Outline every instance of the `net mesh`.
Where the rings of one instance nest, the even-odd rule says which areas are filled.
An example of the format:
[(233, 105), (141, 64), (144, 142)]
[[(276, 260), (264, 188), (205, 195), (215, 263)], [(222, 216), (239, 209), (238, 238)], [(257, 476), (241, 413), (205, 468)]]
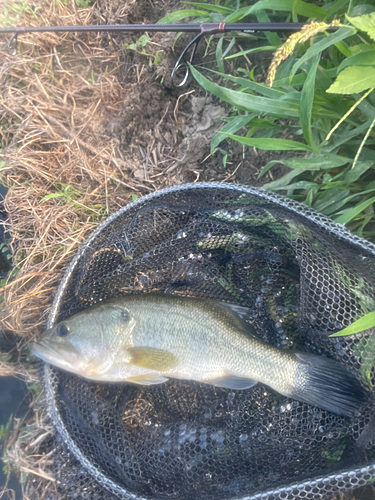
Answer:
[(67, 498), (177, 499), (181, 500), (311, 498), (362, 485), (375, 477), (375, 399), (372, 392), (375, 384), (375, 343), (373, 330), (348, 337), (328, 338), (331, 334), (374, 309), (375, 247), (306, 207), (292, 201), (251, 188), (214, 184), (198, 184), (168, 189), (143, 198), (116, 213), (94, 232), (73, 261), (60, 286), (50, 319), (50, 326), (102, 300), (131, 293), (164, 293), (176, 295), (211, 298), (248, 307), (259, 338), (283, 350), (291, 349), (333, 357), (347, 367), (368, 390), (369, 396), (358, 417), (351, 419), (284, 397), (260, 384), (246, 391), (234, 391), (191, 382), (171, 380), (161, 385), (146, 387), (123, 384), (94, 383), (45, 365), (44, 376), (50, 411), (61, 440), (55, 466), (60, 492)]

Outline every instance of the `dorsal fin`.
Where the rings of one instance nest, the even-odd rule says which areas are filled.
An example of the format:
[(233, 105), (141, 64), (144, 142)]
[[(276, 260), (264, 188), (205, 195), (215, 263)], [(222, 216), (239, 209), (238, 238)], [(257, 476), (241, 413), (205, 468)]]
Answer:
[(216, 304), (227, 312), (235, 319), (237, 323), (239, 328), (255, 336), (255, 329), (253, 325), (249, 321), (251, 317), (251, 309), (247, 307), (234, 304), (227, 303), (216, 301)]

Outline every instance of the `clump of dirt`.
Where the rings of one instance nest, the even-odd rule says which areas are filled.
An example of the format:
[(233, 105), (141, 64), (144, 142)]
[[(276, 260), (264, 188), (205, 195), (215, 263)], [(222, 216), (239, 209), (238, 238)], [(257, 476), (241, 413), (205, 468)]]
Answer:
[(131, 93), (126, 97), (121, 112), (107, 123), (106, 130), (109, 136), (118, 138), (119, 147), (124, 155), (136, 166), (132, 173), (135, 178), (142, 181), (147, 181), (157, 178), (163, 186), (194, 180), (198, 180), (203, 169), (202, 164), (205, 158), (214, 163), (209, 154), (209, 146), (211, 138), (218, 130), (222, 124), (220, 117), (227, 115), (227, 111), (224, 107), (214, 104), (209, 96), (197, 97), (194, 89), (180, 95), (175, 91), (171, 91), (150, 80), (134, 86)]
[[(173, 87), (170, 76), (178, 54), (189, 40), (189, 34), (178, 38), (174, 52), (172, 48), (175, 40), (175, 34), (157, 33), (151, 36), (144, 54), (139, 50), (127, 55), (127, 69), (122, 80), (130, 84), (120, 112), (107, 122), (105, 130), (110, 137), (118, 139), (118, 148), (132, 165), (133, 176), (138, 180), (146, 183), (156, 179), (161, 186), (168, 186), (177, 183), (203, 181), (228, 181), (257, 186), (266, 182), (257, 179), (260, 170), (269, 161), (288, 156), (285, 152), (261, 151), (244, 147), (238, 143), (224, 141), (221, 146), (228, 152), (228, 162), (224, 165), (222, 152), (210, 153), (210, 143), (212, 138), (224, 123), (220, 118), (228, 116), (230, 106), (209, 95), (192, 80), (184, 89)], [(253, 61), (247, 60), (247, 69), (254, 68), (256, 77), (261, 80), (265, 78), (268, 59), (255, 54)], [(152, 64), (154, 55), (161, 51), (159, 47), (163, 47), (163, 59), (156, 67)], [(202, 43), (198, 51), (196, 62), (200, 61), (205, 51)], [(144, 65), (140, 73), (139, 64), (146, 59), (150, 62), (148, 66)], [(203, 64), (207, 64), (207, 59), (212, 62), (212, 54), (203, 59)], [(147, 11), (147, 23), (153, 20), (152, 15)], [(265, 180), (272, 179), (272, 174), (268, 174)], [(214, 77), (220, 82), (221, 77)]]

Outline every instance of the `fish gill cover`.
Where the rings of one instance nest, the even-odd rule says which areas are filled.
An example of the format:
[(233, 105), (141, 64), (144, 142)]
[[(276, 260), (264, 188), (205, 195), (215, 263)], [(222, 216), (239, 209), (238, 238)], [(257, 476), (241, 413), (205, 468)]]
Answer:
[(249, 307), (249, 319), (261, 340), (279, 348), (334, 358), (353, 374), (367, 391), (368, 397), (357, 416), (349, 418), (285, 397), (260, 384), (244, 391), (219, 388), (193, 382), (171, 380), (163, 384), (149, 387), (92, 382), (45, 365), (44, 379), (51, 416), (61, 436), (55, 467), (59, 491), (69, 498), (129, 498), (196, 500), (252, 498), (262, 492), (261, 498), (327, 497), (332, 492), (351, 488), (374, 479), (375, 459), (374, 422), (375, 350), (373, 330), (346, 337), (328, 337), (374, 309), (375, 248), (371, 243), (351, 235), (340, 226), (300, 204), (256, 189), (216, 184), (201, 184), (173, 188), (150, 195), (120, 210), (95, 231), (74, 259), (61, 284), (50, 318), (50, 326), (103, 300), (129, 294), (161, 293), (170, 295), (209, 298)]

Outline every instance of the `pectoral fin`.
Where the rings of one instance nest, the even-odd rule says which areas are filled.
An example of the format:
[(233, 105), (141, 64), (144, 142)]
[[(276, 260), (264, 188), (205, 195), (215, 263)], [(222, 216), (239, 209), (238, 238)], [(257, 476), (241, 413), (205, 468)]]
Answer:
[(141, 375), (131, 377), (125, 380), (128, 382), (143, 385), (153, 385), (160, 384), (165, 382), (169, 379), (156, 373), (151, 373), (147, 374)]
[(228, 376), (221, 378), (208, 381), (206, 382), (217, 387), (240, 390), (247, 389), (252, 387), (258, 383), (257, 381), (248, 378), (244, 378), (228, 375)]
[(165, 371), (169, 370), (173, 368), (177, 365), (179, 361), (177, 357), (173, 354), (168, 351), (161, 349), (150, 347), (132, 347), (127, 349), (131, 356), (130, 362), (128, 363), (132, 365), (159, 371)]

